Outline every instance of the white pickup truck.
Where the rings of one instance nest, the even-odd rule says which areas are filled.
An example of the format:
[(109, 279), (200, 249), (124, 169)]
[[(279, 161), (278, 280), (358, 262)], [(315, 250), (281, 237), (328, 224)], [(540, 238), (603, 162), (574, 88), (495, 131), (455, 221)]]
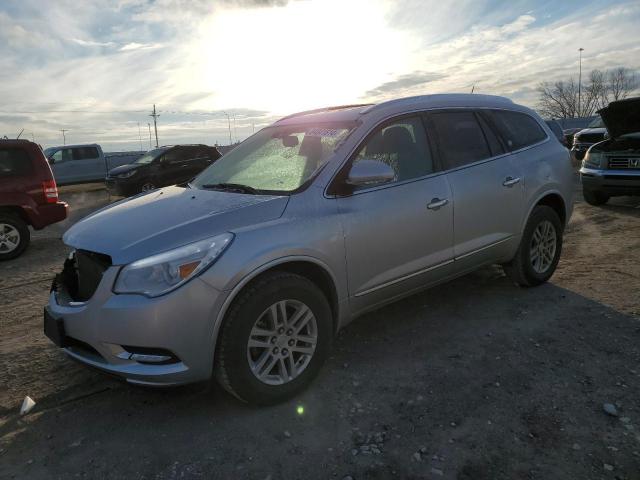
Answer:
[(62, 185), (104, 181), (108, 171), (118, 166), (131, 163), (145, 153), (140, 151), (103, 153), (102, 148), (97, 144), (83, 144), (79, 145), (69, 145), (46, 148), (44, 152), (49, 161), (57, 184)]

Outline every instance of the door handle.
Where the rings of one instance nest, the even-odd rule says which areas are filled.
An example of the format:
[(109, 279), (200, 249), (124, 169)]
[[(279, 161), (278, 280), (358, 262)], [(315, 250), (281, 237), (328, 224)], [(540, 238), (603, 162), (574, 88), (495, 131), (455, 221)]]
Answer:
[(429, 204), (427, 206), (428, 209), (432, 210), (436, 210), (444, 206), (448, 203), (448, 199), (445, 199), (433, 198)]
[(507, 187), (511, 187), (515, 185), (520, 182), (521, 179), (519, 177), (515, 178), (508, 176), (503, 183), (503, 186)]

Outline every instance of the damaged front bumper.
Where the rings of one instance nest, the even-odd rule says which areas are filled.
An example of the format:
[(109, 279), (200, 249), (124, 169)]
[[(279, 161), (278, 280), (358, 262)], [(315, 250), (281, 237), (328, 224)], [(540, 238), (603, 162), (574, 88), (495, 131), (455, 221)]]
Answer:
[(56, 277), (45, 312), (45, 333), (71, 357), (82, 363), (124, 378), (131, 383), (158, 386), (168, 386), (207, 380), (212, 374), (214, 345), (214, 321), (223, 298), (217, 290), (198, 278), (164, 296), (151, 298), (141, 295), (115, 294), (111, 291), (121, 267), (108, 265), (101, 273), (93, 292), (80, 294), (82, 287), (96, 272), (86, 273), (86, 267), (78, 273), (78, 260), (69, 258), (62, 273)]

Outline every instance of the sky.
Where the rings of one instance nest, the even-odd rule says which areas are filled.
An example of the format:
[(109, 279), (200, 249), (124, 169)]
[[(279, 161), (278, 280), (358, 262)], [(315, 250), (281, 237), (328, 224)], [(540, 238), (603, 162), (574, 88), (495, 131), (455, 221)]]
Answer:
[(63, 128), (67, 143), (100, 143), (106, 151), (149, 149), (153, 120), (149, 115), (154, 103), (158, 112), (159, 144), (193, 143), (224, 144), (243, 139), (287, 113), (332, 105), (378, 102), (403, 96), (452, 92), (471, 92), (503, 95), (535, 109), (537, 102), (536, 86), (541, 82), (578, 77), (578, 48), (583, 47), (582, 72), (621, 66), (640, 71), (640, 1), (588, 0), (208, 0), (3, 0), (0, 4), (0, 136), (16, 137), (20, 133), (45, 147), (63, 144)]

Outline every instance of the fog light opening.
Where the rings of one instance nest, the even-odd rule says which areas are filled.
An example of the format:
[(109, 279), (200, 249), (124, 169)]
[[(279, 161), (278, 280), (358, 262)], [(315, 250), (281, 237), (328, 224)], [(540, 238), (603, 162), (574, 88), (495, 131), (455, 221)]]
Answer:
[(170, 351), (165, 349), (145, 347), (125, 346), (121, 346), (129, 355), (128, 359), (144, 364), (164, 365), (168, 364), (177, 363), (180, 361), (178, 357)]

